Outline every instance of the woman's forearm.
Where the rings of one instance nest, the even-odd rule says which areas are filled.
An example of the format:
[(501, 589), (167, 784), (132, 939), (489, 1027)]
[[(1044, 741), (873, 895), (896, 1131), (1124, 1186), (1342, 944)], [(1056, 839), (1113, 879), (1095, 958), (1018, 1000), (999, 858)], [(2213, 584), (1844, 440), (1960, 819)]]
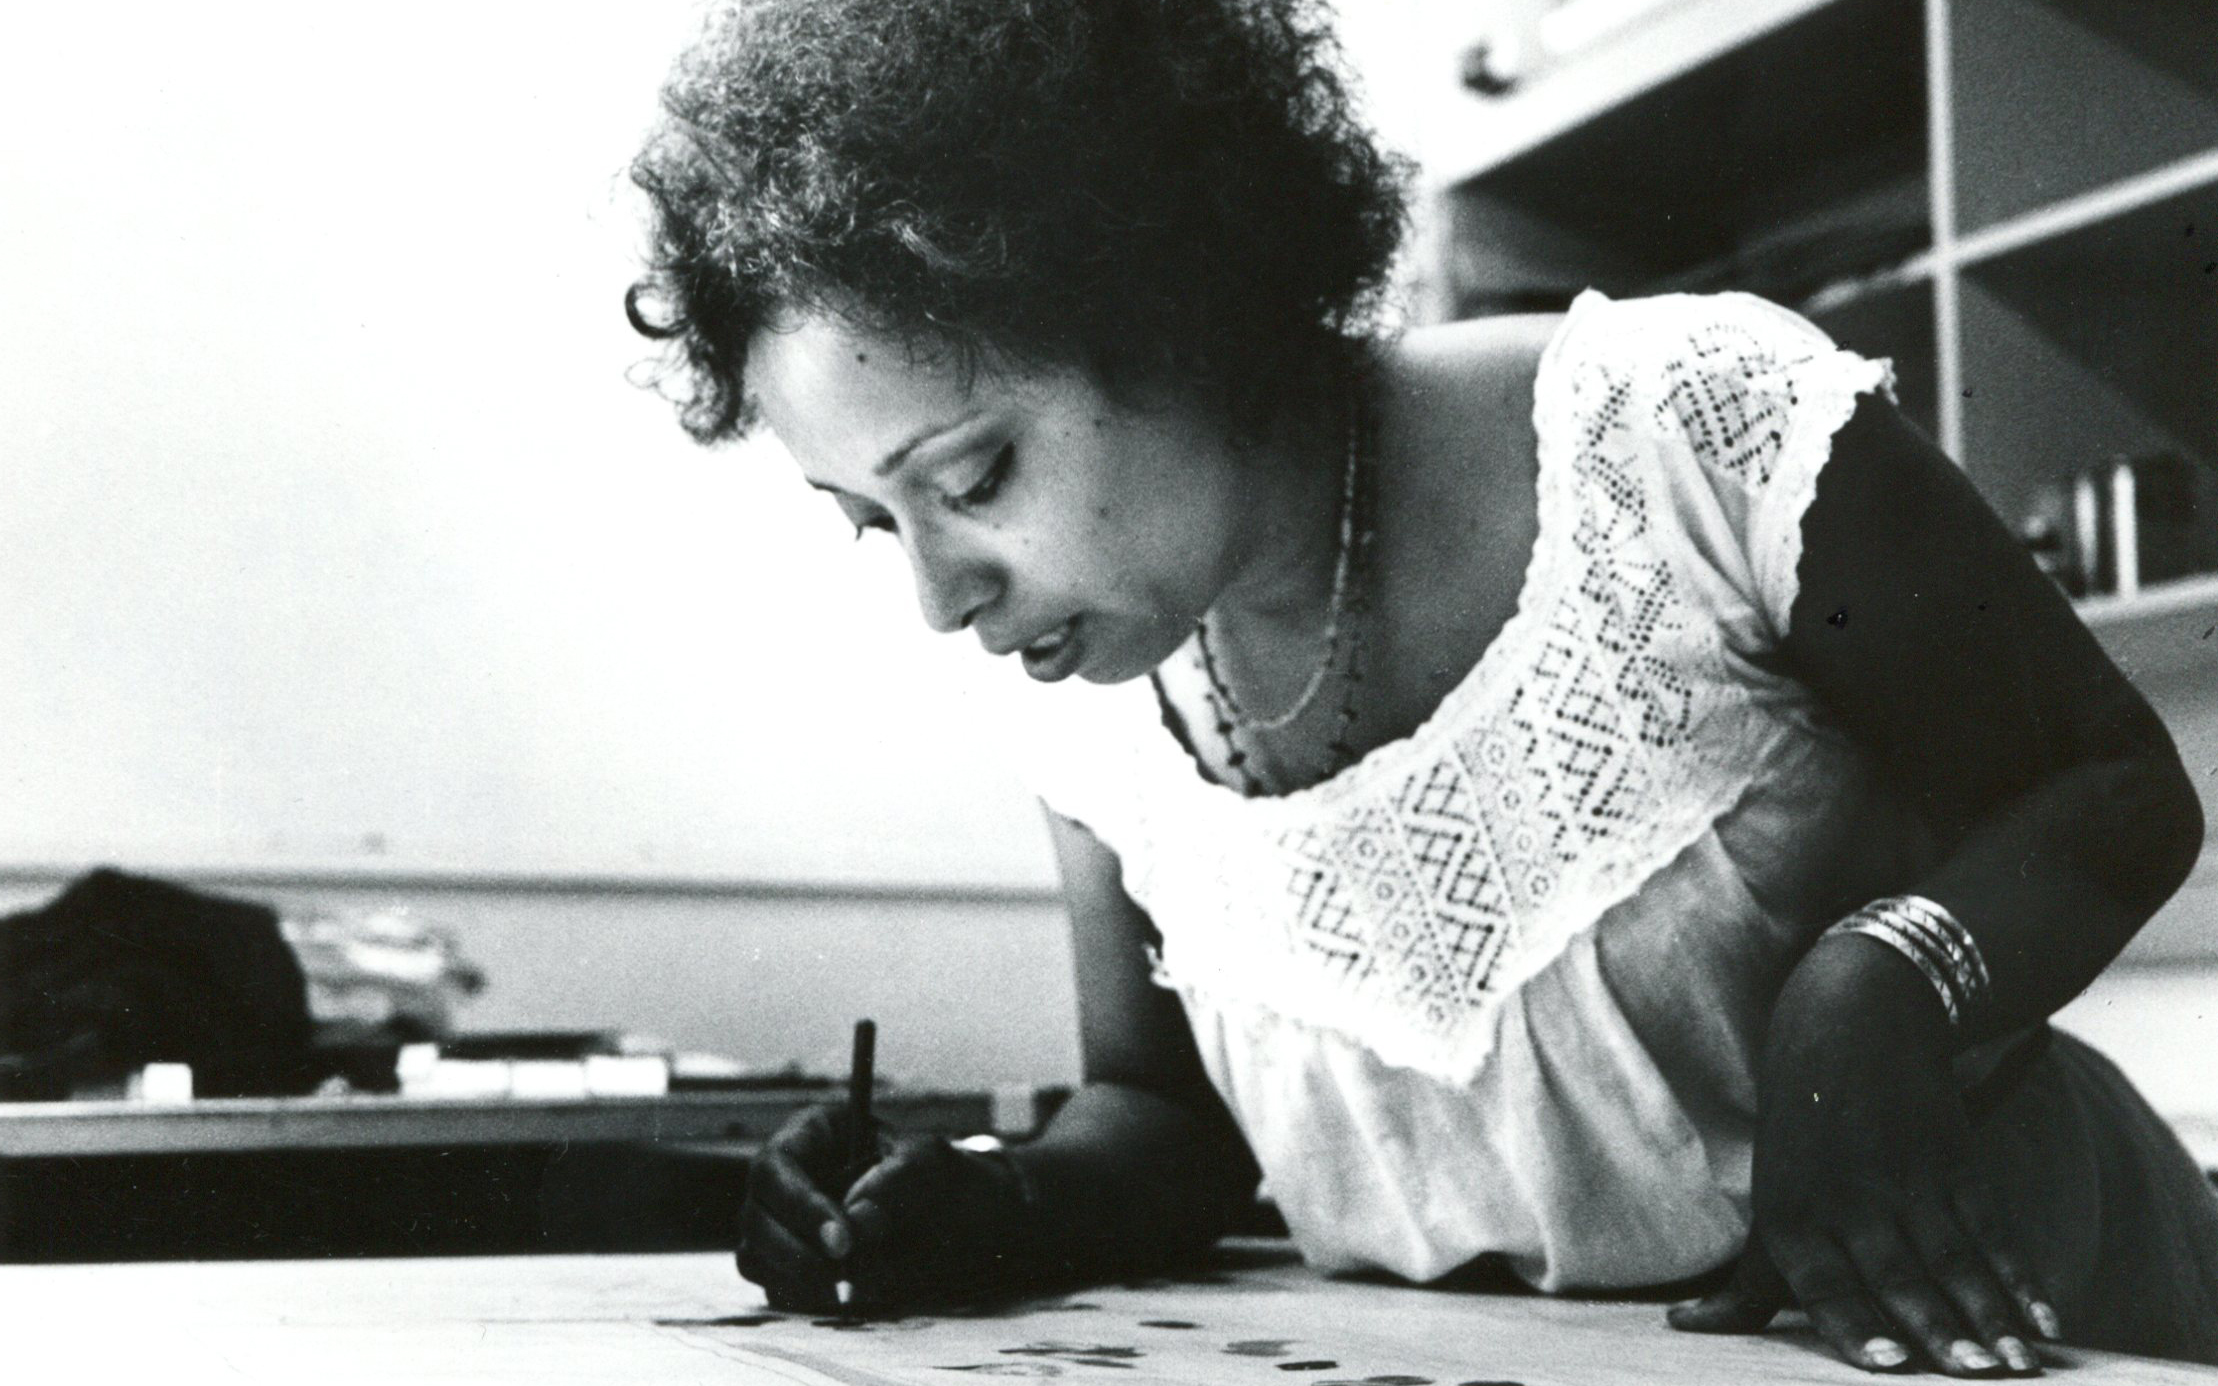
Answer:
[(2188, 875), (2202, 847), (2205, 821), (2191, 782), (2167, 742), (2135, 757), (2090, 762), (2058, 772), (1963, 834), (1945, 859), (1912, 889), (1948, 909), (1971, 937), (1986, 964), (1989, 988), (1964, 1014), (1954, 1042), (1967, 1046), (2045, 1019), (2087, 987)]
[(1242, 1139), (1211, 1094), (1181, 1102), (1139, 1087), (1097, 1082), (1081, 1087), (1056, 1115), (1040, 1137), (1010, 1152), (1031, 1182), (1037, 1243), (1033, 1250), (1049, 1273), (1099, 1275), (1144, 1270), (1202, 1249), (1222, 1235), (1253, 1196), (1259, 1176)]

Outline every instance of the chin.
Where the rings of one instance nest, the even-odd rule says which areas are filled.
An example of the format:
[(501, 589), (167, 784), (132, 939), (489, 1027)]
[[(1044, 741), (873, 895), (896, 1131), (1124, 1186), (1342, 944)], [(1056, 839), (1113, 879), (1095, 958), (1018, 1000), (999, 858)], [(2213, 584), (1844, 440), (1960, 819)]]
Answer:
[(1175, 640), (1151, 639), (1142, 649), (1128, 643), (1119, 648), (1098, 650), (1074, 672), (1076, 678), (1091, 684), (1107, 686), (1124, 683), (1149, 675), (1183, 647), (1186, 637), (1182, 634)]
[(1151, 671), (1154, 666), (1136, 670), (1121, 667), (1102, 669), (1080, 669), (1075, 675), (1081, 681), (1100, 686), (1108, 686), (1129, 682)]

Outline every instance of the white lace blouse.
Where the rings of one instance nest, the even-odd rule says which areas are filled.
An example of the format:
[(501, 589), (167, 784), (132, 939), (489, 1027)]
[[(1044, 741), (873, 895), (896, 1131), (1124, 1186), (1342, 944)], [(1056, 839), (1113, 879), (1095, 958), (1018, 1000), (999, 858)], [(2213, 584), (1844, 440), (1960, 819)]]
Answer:
[(1544, 356), (1536, 386), (1539, 531), (1515, 616), (1425, 724), (1309, 790), (1255, 799), (1207, 782), (1168, 729), (1149, 682), (1027, 689), (1021, 722), (1033, 785), (1055, 810), (1084, 824), (1119, 857), (1126, 887), (1161, 932), (1157, 979), (1180, 994), (1210, 1075), (1244, 1130), (1296, 1241), (1314, 1264), (1429, 1279), (1489, 1252), (1540, 1289), (1649, 1285), (1709, 1270), (1737, 1252), (1745, 1235), (1756, 1047), (1771, 999), (1813, 932), (1870, 898), (1905, 886), (1926, 855), (1921, 835), (1804, 688), (1777, 671), (1808, 509), (1832, 440), (1863, 392), (1889, 388), (1887, 366), (1840, 350), (1799, 316), (1743, 294), (1614, 301), (1580, 296)]

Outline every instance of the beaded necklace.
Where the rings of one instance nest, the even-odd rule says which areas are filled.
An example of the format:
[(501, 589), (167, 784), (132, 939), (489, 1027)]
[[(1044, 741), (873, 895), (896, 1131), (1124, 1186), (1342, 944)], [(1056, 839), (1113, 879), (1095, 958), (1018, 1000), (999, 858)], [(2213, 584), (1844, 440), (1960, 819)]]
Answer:
[(1254, 798), (1263, 788), (1248, 767), (1249, 755), (1238, 738), (1284, 729), (1310, 708), (1345, 649), (1343, 693), (1328, 754), (1327, 778), (1355, 760), (1350, 736), (1358, 714), (1357, 697), (1362, 680), (1362, 619), (1368, 598), (1360, 578), (1372, 535), (1366, 513), (1366, 413), (1357, 390), (1351, 404), (1343, 478), (1335, 568), (1322, 658), (1290, 706), (1268, 717), (1259, 717), (1242, 707), (1220, 672), (1211, 646), (1207, 616), (1197, 623), (1197, 648), (1217, 731), (1226, 748), (1226, 765), (1240, 777), (1242, 793)]

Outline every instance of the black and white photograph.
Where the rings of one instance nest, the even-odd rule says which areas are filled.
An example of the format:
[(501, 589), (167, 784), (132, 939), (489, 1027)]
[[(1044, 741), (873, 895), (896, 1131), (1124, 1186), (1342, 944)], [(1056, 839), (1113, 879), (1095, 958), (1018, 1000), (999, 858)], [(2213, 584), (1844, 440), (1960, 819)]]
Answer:
[(978, 1377), (1168, 1386), (1691, 1386), (1903, 1377), (2218, 1384), (2218, 0), (666, 0), (22, 5), (0, 18), (0, 1333), (25, 1381), (950, 1386)]

